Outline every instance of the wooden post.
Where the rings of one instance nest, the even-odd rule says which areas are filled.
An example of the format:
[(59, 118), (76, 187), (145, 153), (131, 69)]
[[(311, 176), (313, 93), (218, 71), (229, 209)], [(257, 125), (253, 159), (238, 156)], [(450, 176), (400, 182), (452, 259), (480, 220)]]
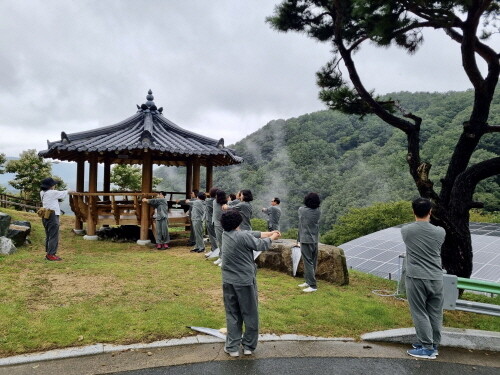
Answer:
[[(91, 154), (89, 160), (89, 184), (88, 189), (89, 193), (97, 193), (97, 179), (98, 169), (97, 154)], [(96, 230), (96, 223), (94, 219), (93, 214), (96, 210), (97, 198), (96, 196), (90, 196), (89, 199), (87, 218), (87, 236), (95, 236)]]
[[(110, 160), (106, 157), (104, 164), (104, 169), (103, 188), (103, 192), (108, 193), (110, 192), (111, 178), (110, 173), (111, 175), (111, 165)], [(103, 196), (103, 200), (108, 201), (110, 200), (110, 196)]]
[(206, 192), (209, 192), (211, 188), (212, 190), (213, 184), (213, 167), (211, 163), (212, 162), (208, 162), (206, 166)]
[(190, 199), (191, 197), (191, 193), (193, 189), (193, 165), (191, 161), (187, 161), (186, 164), (186, 199)]
[[(152, 155), (150, 150), (145, 149), (143, 154), (142, 177), (142, 187), (141, 189), (142, 193), (152, 193)], [(149, 207), (148, 203), (142, 202), (141, 222), (140, 235), (140, 239), (137, 243), (145, 245), (149, 242), (149, 235), (148, 237), (150, 222)]]
[[(77, 163), (76, 189), (76, 192), (82, 192), (84, 191), (84, 187), (85, 165), (85, 160), (79, 160)], [(75, 214), (75, 221), (74, 228), (75, 232), (80, 233), (83, 229), (83, 222), (79, 220), (77, 216)]]
[(195, 158), (193, 162), (193, 189), (191, 190), (200, 190), (200, 162), (199, 158)]

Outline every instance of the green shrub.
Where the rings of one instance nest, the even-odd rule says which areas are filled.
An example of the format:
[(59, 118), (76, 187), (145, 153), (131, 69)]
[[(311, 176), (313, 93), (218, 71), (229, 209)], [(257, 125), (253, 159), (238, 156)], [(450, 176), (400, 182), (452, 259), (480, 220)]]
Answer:
[(296, 240), (298, 237), (298, 229), (296, 228), (291, 228), (284, 232), (280, 233), (282, 234), (281, 238), (287, 239), (291, 239)]
[(352, 208), (345, 215), (340, 217), (337, 223), (333, 227), (321, 237), (321, 242), (327, 244), (338, 245), (377, 231), (397, 225), (413, 221), (414, 219), (411, 206), (411, 202), (405, 201), (400, 201), (396, 202), (378, 203), (371, 206), (362, 208)]
[(469, 221), (472, 222), (479, 222), (496, 223), (500, 223), (500, 212), (494, 212), (492, 213), (481, 210), (474, 209), (470, 211), (470, 216)]
[(254, 218), (253, 218), (249, 221), (251, 221), (251, 226), (253, 231), (267, 232), (268, 230), (267, 223), (264, 219)]

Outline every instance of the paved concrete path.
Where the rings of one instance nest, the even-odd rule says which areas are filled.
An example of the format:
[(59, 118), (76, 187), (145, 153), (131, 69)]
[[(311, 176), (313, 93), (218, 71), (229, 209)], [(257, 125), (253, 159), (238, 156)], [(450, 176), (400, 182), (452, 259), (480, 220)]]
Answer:
[(474, 374), (500, 374), (500, 352), (493, 352), (441, 347), (440, 354), (436, 360), (416, 360), (406, 354), (407, 345), (328, 341), (268, 341), (260, 342), (255, 355), (249, 358), (231, 358), (223, 352), (223, 342), (144, 349), (135, 349), (82, 357), (30, 363), (0, 367), (0, 375), (82, 375), (111, 374), (136, 375), (191, 374), (195, 373), (210, 374), (299, 374), (303, 375), (314, 374), (422, 374), (459, 375)]

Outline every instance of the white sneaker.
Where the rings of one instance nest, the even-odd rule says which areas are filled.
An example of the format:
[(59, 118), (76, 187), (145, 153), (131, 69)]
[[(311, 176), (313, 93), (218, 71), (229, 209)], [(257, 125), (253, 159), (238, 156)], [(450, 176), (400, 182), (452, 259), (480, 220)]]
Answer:
[(297, 286), (301, 288), (306, 288), (310, 286), (305, 282), (299, 285)]
[(213, 264), (218, 265), (222, 262), (222, 258), (218, 258), (217, 260), (213, 262)]
[(228, 356), (235, 357), (239, 357), (239, 351), (229, 352), (224, 346), (224, 352), (228, 354), (230, 355)]
[(308, 293), (317, 291), (317, 288), (307, 287), (309, 288), (303, 289), (303, 293), (304, 292)]
[(206, 252), (204, 256), (207, 258), (208, 258), (212, 255), (213, 251), (211, 251), (207, 253)]
[(217, 265), (220, 267), (222, 267), (222, 262)]
[(244, 349), (243, 354), (246, 355), (252, 355), (253, 353), (252, 351), (248, 349)]
[(206, 257), (209, 259), (213, 259), (219, 257), (220, 251), (220, 250), (221, 249), (217, 248), (211, 252), (209, 256)]

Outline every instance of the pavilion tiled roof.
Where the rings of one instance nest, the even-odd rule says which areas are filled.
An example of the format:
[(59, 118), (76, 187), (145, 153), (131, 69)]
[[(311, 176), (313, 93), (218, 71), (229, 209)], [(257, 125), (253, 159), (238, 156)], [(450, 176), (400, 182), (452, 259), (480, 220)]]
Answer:
[(203, 166), (210, 162), (213, 166), (236, 164), (240, 163), (244, 160), (235, 154), (234, 150), (224, 147), (224, 139), (217, 140), (183, 129), (162, 115), (163, 108), (156, 108), (151, 90), (149, 90), (146, 103), (139, 106), (136, 114), (116, 124), (86, 131), (71, 134), (61, 133), (61, 140), (53, 142), (47, 141), (49, 149), (39, 152), (41, 157), (63, 160), (80, 160), (82, 154), (97, 153), (100, 160), (110, 157), (114, 162), (133, 163), (140, 161), (144, 152), (152, 152), (155, 163), (169, 165), (183, 165), (187, 160), (197, 156)]

